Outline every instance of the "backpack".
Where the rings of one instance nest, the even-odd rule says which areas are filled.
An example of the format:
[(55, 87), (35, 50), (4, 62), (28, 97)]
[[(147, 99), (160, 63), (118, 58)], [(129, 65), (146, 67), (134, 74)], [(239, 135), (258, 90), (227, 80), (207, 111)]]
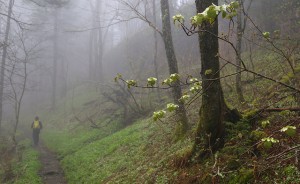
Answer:
[(40, 129), (40, 122), (38, 121), (34, 121), (33, 124), (33, 129)]

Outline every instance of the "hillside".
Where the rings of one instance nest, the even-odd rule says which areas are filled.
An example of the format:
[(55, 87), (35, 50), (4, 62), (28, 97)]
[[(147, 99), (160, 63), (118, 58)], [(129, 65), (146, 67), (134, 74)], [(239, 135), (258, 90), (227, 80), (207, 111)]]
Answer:
[[(3, 110), (3, 124), (0, 110), (0, 184), (56, 184), (76, 183), (92, 184), (139, 183), (152, 184), (267, 184), (271, 183), (288, 184), (300, 183), (300, 38), (297, 31), (300, 26), (300, 3), (296, 1), (271, 0), (261, 1), (235, 1), (219, 6), (217, 0), (195, 2), (190, 0), (172, 1), (142, 1), (118, 0), (64, 1), (58, 0), (54, 2), (38, 1), (27, 5), (32, 14), (34, 23), (45, 22), (35, 33), (16, 28), (7, 38), (15, 36), (15, 40), (10, 38), (8, 56), (2, 54), (7, 61), (5, 84), (5, 103), (0, 99)], [(25, 46), (34, 46), (33, 41), (37, 41), (37, 46), (28, 51)], [(259, 18), (264, 13), (257, 13), (255, 8), (267, 13), (266, 17)], [(9, 0), (10, 4), (8, 11), (13, 12), (13, 0)], [(170, 18), (174, 10), (183, 13)], [(39, 45), (40, 37), (47, 40)], [(161, 21), (156, 26), (150, 21)], [(9, 15), (6, 28), (10, 28)], [(6, 48), (7, 40), (1, 44)], [(155, 37), (153, 27), (158, 31)]]
[[(258, 78), (253, 82), (248, 82), (244, 84), (245, 89), (251, 88), (257, 95), (245, 94), (248, 104), (240, 104), (239, 109), (244, 109), (243, 119), (235, 124), (226, 122), (226, 141), (225, 147), (210, 158), (199, 163), (189, 159), (193, 142), (198, 112), (196, 102), (188, 108), (192, 128), (183, 139), (174, 142), (174, 120), (172, 116), (160, 122), (154, 122), (151, 116), (141, 117), (126, 127), (120, 126), (121, 119), (117, 115), (105, 116), (101, 114), (116, 108), (111, 102), (103, 102), (97, 91), (87, 86), (80, 86), (70, 93), (69, 98), (65, 99), (58, 111), (54, 113), (45, 112), (41, 113), (44, 118), (45, 126), (42, 135), (43, 143), (57, 154), (64, 171), (65, 177), (68, 183), (208, 183), (212, 182), (219, 183), (267, 183), (271, 182), (288, 183), (300, 181), (300, 174), (297, 168), (297, 150), (300, 141), (298, 136), (300, 119), (297, 112), (286, 110), (278, 112), (264, 111), (258, 111), (266, 106), (264, 102), (268, 99), (268, 109), (290, 107), (295, 106), (294, 99), (288, 95), (286, 96), (273, 90), (276, 84)], [(289, 137), (279, 130), (287, 125), (296, 127), (297, 131), (296, 136)], [(225, 87), (226, 100), (232, 104), (237, 104), (236, 94)], [(269, 136), (281, 142), (279, 143), (274, 142), (271, 148), (264, 148), (264, 144), (261, 139)], [(271, 60), (273, 55), (258, 53), (260, 60), (261, 68)], [(275, 62), (269, 71), (263, 71), (274, 76), (278, 76), (277, 64)], [(86, 117), (93, 114), (98, 127), (94, 127)], [(23, 160), (23, 164), (27, 165), (29, 161)], [(279, 91), (285, 89), (281, 87), (277, 87)], [(36, 175), (36, 184), (40, 181)]]

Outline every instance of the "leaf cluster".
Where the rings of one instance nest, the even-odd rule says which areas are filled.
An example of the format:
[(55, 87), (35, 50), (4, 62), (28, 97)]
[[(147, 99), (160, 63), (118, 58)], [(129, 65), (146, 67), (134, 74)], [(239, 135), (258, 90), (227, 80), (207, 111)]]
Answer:
[[(229, 4), (225, 4), (220, 6), (213, 4), (204, 10), (203, 12), (191, 17), (190, 20), (191, 24), (195, 27), (200, 26), (204, 23), (207, 22), (211, 24), (213, 24), (219, 14), (221, 14), (223, 18), (227, 19), (231, 19), (230, 20), (237, 15), (237, 10), (239, 7), (240, 6), (238, 2), (236, 1), (234, 1)], [(174, 23), (177, 22), (184, 23), (184, 16), (183, 16), (180, 14), (173, 16), (173, 19)]]

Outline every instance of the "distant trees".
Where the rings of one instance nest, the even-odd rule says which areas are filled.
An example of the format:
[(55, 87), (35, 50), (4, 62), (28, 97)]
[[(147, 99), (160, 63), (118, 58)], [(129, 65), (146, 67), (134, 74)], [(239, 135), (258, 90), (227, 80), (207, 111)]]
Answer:
[(21, 108), (23, 100), (24, 95), (27, 90), (27, 86), (29, 75), (32, 71), (28, 65), (33, 63), (34, 57), (37, 52), (35, 49), (39, 46), (35, 43), (29, 43), (30, 38), (26, 36), (24, 29), (19, 29), (17, 35), (17, 39), (15, 45), (18, 45), (19, 49), (15, 51), (10, 58), (10, 62), (7, 68), (9, 72), (8, 76), (10, 91), (8, 95), (8, 99), (12, 102), (14, 111), (15, 118), (15, 122), (13, 126), (13, 140), (16, 144), (16, 135), (20, 120)]
[[(138, 18), (146, 23), (158, 33), (160, 34), (163, 40), (168, 64), (169, 74), (179, 74), (177, 59), (176, 58), (171, 30), (170, 13), (169, 0), (160, 0), (161, 9), (162, 31), (148, 18), (146, 14), (141, 13), (138, 9), (138, 5), (140, 4), (141, 0), (138, 1), (137, 5), (134, 5), (124, 0), (119, 0), (122, 4), (129, 8)], [(175, 133), (176, 137), (180, 137), (185, 134), (188, 129), (188, 120), (183, 102), (178, 100), (182, 97), (182, 92), (180, 83), (177, 79), (174, 83), (172, 90), (172, 94), (174, 103), (180, 107), (175, 111), (178, 117), (178, 124)], [(157, 15), (154, 12), (156, 8), (155, 2), (153, 2), (153, 17)], [(156, 74), (157, 70), (154, 75), (158, 75), (158, 73)], [(156, 17), (154, 19), (156, 22)], [(156, 65), (155, 63), (154, 61), (154, 65)]]
[(59, 53), (58, 42), (59, 36), (58, 38), (59, 30), (59, 22), (58, 18), (60, 10), (62, 7), (69, 3), (69, 0), (53, 0), (55, 1), (48, 0), (44, 0), (48, 3), (53, 6), (54, 10), (53, 15), (54, 23), (53, 42), (53, 63), (52, 82), (52, 103), (51, 108), (54, 110), (56, 106), (56, 101), (57, 83), (57, 72), (58, 66), (57, 68)]
[(7, 56), (8, 41), (10, 32), (11, 22), (12, 11), (13, 11), (14, 0), (10, 0), (9, 3), (8, 9), (8, 13), (5, 30), (4, 37), (5, 37), (4, 40), (2, 52), (1, 66), (0, 73), (0, 134), (1, 132), (1, 127), (3, 116), (3, 107), (4, 95), (3, 97), (4, 87), (5, 72)]
[(103, 36), (102, 18), (101, 20), (102, 15), (102, 6), (103, 2), (99, 0), (95, 0), (95, 3), (93, 0), (89, 0), (90, 8), (92, 12), (92, 24), (94, 28), (90, 31), (90, 36), (89, 45), (90, 49), (89, 68), (89, 75), (90, 79), (93, 79), (101, 82), (102, 84), (104, 81), (103, 58), (104, 47)]

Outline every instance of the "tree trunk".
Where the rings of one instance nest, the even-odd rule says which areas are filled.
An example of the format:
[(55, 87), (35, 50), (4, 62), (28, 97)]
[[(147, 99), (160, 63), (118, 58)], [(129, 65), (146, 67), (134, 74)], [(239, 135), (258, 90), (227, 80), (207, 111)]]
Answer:
[[(244, 102), (245, 101), (242, 90), (241, 73), (241, 58), (242, 42), (242, 38), (244, 31), (242, 27), (242, 6), (241, 6), (238, 8), (237, 19), (237, 39), (236, 48), (237, 52), (236, 57), (236, 65), (237, 63), (236, 72), (237, 72), (236, 79), (236, 90), (238, 97), (238, 98), (240, 102)], [(243, 2), (242, 0), (238, 0), (239, 3), (242, 4)]]
[[(20, 114), (21, 110), (21, 106), (23, 99), (24, 94), (26, 89), (27, 81), (28, 74), (27, 73), (27, 58), (26, 61), (24, 63), (24, 80), (22, 85), (20, 97), (18, 98), (16, 95), (16, 105), (15, 109), (16, 122), (14, 126), (14, 130), (13, 137), (14, 142), (16, 143), (16, 137), (17, 131), (19, 124)], [(13, 85), (12, 82), (11, 85)]]
[(8, 13), (6, 26), (4, 43), (3, 48), (1, 64), (0, 77), (0, 135), (1, 133), (1, 127), (3, 116), (3, 103), (4, 99), (3, 96), (4, 90), (4, 86), (5, 70), (7, 53), (8, 41), (10, 29), (11, 23), (10, 24), (11, 19), (12, 11), (14, 3), (14, 0), (10, 0), (9, 3)]
[(54, 110), (56, 105), (56, 97), (57, 79), (57, 69), (58, 51), (58, 15), (59, 9), (57, 8), (55, 8), (54, 17), (54, 30), (53, 47), (53, 66), (52, 83), (52, 106), (51, 106), (53, 111)]
[(89, 80), (92, 80), (93, 78), (93, 60), (94, 62), (93, 55), (93, 38), (94, 40), (93, 35), (93, 31), (92, 29), (89, 33), (89, 56), (88, 54), (89, 60), (89, 66), (88, 70), (89, 76)]
[[(224, 124), (223, 124), (225, 109), (225, 104), (222, 90), (219, 77), (220, 77), (218, 52), (219, 47), (218, 38), (213, 35), (218, 35), (218, 21), (217, 18), (212, 26), (208, 23), (204, 23), (201, 27), (202, 30), (206, 30), (209, 32), (199, 32), (198, 36), (199, 40), (200, 47), (201, 61), (201, 74), (203, 82), (202, 83), (203, 92), (202, 97), (202, 102), (199, 114), (200, 116), (200, 121), (197, 128), (196, 133), (195, 144), (194, 142), (193, 152), (198, 158), (206, 156), (222, 147), (224, 143)], [(196, 4), (197, 12), (200, 13), (213, 3), (217, 5), (219, 0), (195, 0)], [(212, 70), (209, 74), (205, 71)], [(213, 79), (215, 80), (208, 80)]]
[[(156, 30), (153, 30), (154, 42), (154, 56), (153, 60), (154, 66), (155, 78), (157, 78), (157, 84), (161, 83), (159, 82), (158, 69), (157, 59), (158, 49), (158, 34)], [(156, 1), (153, 0), (152, 2), (153, 14), (153, 24), (156, 25), (157, 25), (156, 12)], [(160, 96), (160, 92), (158, 87), (157, 89), (157, 95), (159, 102), (161, 98)]]
[[(167, 0), (161, 0), (161, 11), (162, 15), (163, 33), (163, 39), (168, 62), (169, 72), (171, 74), (178, 73), (177, 59), (176, 58), (173, 43), (171, 32), (171, 27), (169, 9), (169, 1)], [(179, 81), (178, 80), (175, 84), (174, 88), (172, 89), (174, 101), (174, 103), (179, 105), (179, 107), (176, 113), (177, 113), (179, 120), (178, 127), (177, 125), (176, 132), (176, 137), (179, 138), (185, 134), (188, 128), (188, 119), (187, 117), (185, 108), (183, 103), (178, 101), (181, 97), (182, 93)]]
[(97, 77), (100, 82), (102, 82), (104, 81), (103, 68), (103, 62), (102, 64), (103, 56), (103, 42), (102, 33), (100, 13), (102, 8), (102, 4), (100, 0), (96, 0), (96, 18), (98, 30), (97, 47), (98, 57), (96, 61), (97, 63)]
[(60, 97), (62, 98), (66, 97), (67, 93), (67, 86), (68, 70), (68, 63), (67, 63), (64, 55), (62, 55), (61, 58), (61, 87), (60, 91), (61, 91)]

